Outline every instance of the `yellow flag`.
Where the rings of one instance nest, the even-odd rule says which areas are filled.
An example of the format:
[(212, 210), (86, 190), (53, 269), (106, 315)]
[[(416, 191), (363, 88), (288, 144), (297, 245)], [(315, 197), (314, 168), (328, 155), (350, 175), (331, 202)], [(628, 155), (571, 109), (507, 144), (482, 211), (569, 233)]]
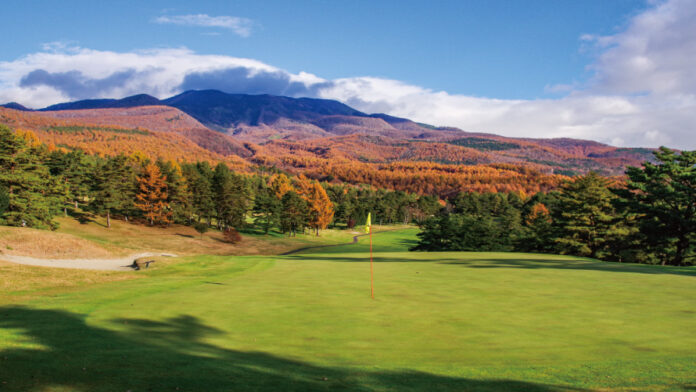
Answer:
[(371, 213), (368, 213), (368, 214), (365, 226), (365, 232), (368, 233), (370, 232), (371, 224)]

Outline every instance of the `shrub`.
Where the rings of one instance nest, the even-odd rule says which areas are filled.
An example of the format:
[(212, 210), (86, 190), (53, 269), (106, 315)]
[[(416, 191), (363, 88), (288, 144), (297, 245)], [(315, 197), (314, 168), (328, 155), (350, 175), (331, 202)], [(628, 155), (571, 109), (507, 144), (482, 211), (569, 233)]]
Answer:
[(240, 235), (238, 231), (233, 228), (227, 228), (223, 233), (224, 241), (228, 243), (234, 244), (237, 243), (242, 240), (242, 236)]
[(208, 231), (208, 225), (205, 223), (199, 222), (201, 223), (195, 223), (193, 226), (193, 227), (197, 232), (201, 234), (201, 238), (202, 237), (204, 233)]

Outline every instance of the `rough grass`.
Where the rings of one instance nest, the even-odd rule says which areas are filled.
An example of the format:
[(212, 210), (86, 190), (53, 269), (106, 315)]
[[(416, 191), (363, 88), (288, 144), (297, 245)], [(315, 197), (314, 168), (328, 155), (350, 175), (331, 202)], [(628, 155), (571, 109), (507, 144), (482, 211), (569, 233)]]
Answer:
[(68, 234), (27, 228), (6, 227), (0, 226), (0, 255), (7, 254), (36, 257), (69, 258), (85, 257), (100, 258), (106, 258), (111, 256), (115, 253), (113, 248), (108, 249), (98, 243)]
[(644, 391), (692, 390), (696, 384), (696, 314), (693, 309), (696, 269), (604, 263), (574, 257), (504, 253), (416, 253), (403, 251), (414, 241), (414, 230), (374, 234), (376, 299), (370, 299), (366, 236), (356, 245), (308, 250), (288, 256), (192, 256), (139, 273), (140, 279), (92, 284), (78, 290), (48, 289), (0, 308), (0, 384), (3, 391), (103, 391), (150, 390), (227, 391), (231, 390), (282, 391), (531, 391), (588, 390)]
[(346, 242), (351, 238), (348, 232), (337, 230), (324, 230), (319, 237), (312, 235), (299, 235), (291, 240), (279, 233), (265, 234), (252, 231), (243, 234), (243, 240), (236, 244), (225, 243), (221, 231), (211, 230), (202, 236), (191, 227), (179, 225), (174, 225), (164, 228), (130, 223), (120, 220), (112, 219), (111, 228), (107, 228), (105, 218), (90, 216), (85, 224), (73, 218), (57, 218), (60, 228), (56, 231), (0, 226), (0, 255), (5, 254), (43, 258), (105, 258), (123, 256), (141, 252), (151, 252), (172, 253), (185, 256), (202, 254), (221, 255), (264, 255), (284, 253), (294, 249), (321, 244), (330, 244)]

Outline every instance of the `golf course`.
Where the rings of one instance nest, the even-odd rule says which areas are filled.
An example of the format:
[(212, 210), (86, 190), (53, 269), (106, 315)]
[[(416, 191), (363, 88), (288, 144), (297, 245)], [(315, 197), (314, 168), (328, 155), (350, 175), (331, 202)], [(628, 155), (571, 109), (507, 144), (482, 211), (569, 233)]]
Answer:
[[(687, 391), (696, 389), (696, 269), (605, 262), (568, 256), (512, 253), (409, 252), (419, 230), (411, 227), (375, 227), (374, 242), (375, 299), (370, 298), (369, 238), (363, 235), (352, 245), (353, 231), (328, 231), (320, 239), (275, 237), (273, 252), (290, 254), (227, 255), (223, 254), (158, 258), (151, 268), (139, 271), (97, 271), (47, 268), (0, 262), (0, 391), (395, 391)], [(96, 233), (84, 233), (81, 239), (109, 249), (108, 239), (95, 242)], [(301, 251), (290, 252), (279, 243), (288, 243)], [(80, 235), (68, 227), (63, 235)], [(253, 240), (263, 247), (264, 235)], [(199, 240), (181, 236), (182, 241)]]

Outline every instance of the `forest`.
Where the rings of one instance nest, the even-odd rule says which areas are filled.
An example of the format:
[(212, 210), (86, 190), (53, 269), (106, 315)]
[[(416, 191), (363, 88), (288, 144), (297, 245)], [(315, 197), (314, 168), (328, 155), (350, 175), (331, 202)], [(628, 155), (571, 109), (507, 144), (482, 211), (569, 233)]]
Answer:
[(593, 172), (565, 181), (558, 189), (524, 198), (515, 193), (462, 193), (448, 202), (447, 206), (424, 222), (415, 250), (438, 251), (512, 251), (567, 254), (594, 258), (608, 261), (671, 265), (692, 265), (696, 258), (696, 151), (678, 153), (664, 147), (654, 153), (658, 163), (645, 162), (641, 168), (628, 167), (625, 180), (611, 180)]
[(435, 213), (441, 207), (438, 197), (345, 184), (321, 183), (303, 176), (289, 176), (277, 170), (262, 170), (258, 173), (234, 172), (225, 162), (212, 166), (208, 161), (190, 162), (152, 160), (142, 153), (122, 154), (107, 157), (87, 154), (80, 150), (69, 151), (46, 146), (30, 131), (15, 131), (0, 125), (0, 223), (5, 225), (57, 229), (56, 216), (74, 214), (85, 211), (107, 217), (107, 227), (114, 218), (140, 222), (150, 225), (168, 225), (172, 223), (191, 225), (202, 232), (210, 226), (227, 232), (247, 229), (252, 226), (266, 233), (276, 229), (291, 236), (309, 229), (316, 234), (330, 226), (353, 227), (370, 212), (378, 215), (380, 224), (406, 223), (421, 221)]
[[(291, 236), (309, 230), (317, 235), (328, 227), (351, 228), (362, 222), (371, 211), (377, 224), (416, 223), (423, 229), (413, 250), (436, 251), (515, 251), (570, 254), (611, 261), (679, 265), (693, 264), (696, 253), (696, 152), (677, 152), (664, 148), (655, 153), (656, 163), (645, 162), (641, 168), (629, 167), (624, 178), (606, 178), (593, 172), (564, 180), (559, 177), (536, 176), (534, 171), (512, 165), (474, 171), (464, 166), (452, 172), (450, 166), (422, 163), (388, 163), (392, 177), (376, 178), (358, 166), (340, 167), (294, 176), (277, 169), (260, 167), (254, 172), (233, 171), (226, 163), (194, 162), (154, 159), (140, 152), (110, 156), (88, 154), (78, 149), (70, 150), (45, 145), (30, 131), (15, 131), (0, 125), (0, 224), (55, 229), (55, 216), (72, 214), (80, 218), (80, 210), (107, 217), (107, 226), (113, 218), (164, 226), (174, 223), (194, 226), (200, 233), (212, 227), (224, 231), (232, 243), (240, 231), (252, 228), (268, 233), (274, 229)], [(537, 191), (531, 195), (511, 184), (521, 180), (515, 176), (495, 184), (487, 176), (502, 171), (521, 174), (528, 182), (524, 188)], [(475, 176), (477, 185), (464, 190), (456, 182), (457, 176)]]

